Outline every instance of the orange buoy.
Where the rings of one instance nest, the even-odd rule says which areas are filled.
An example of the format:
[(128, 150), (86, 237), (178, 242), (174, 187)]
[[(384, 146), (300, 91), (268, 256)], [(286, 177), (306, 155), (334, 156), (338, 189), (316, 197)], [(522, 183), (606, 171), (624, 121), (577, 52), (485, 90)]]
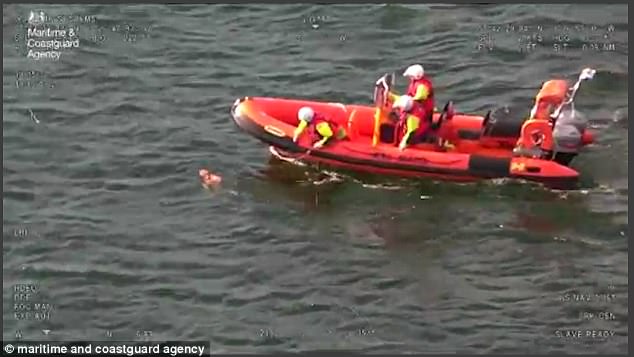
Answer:
[(221, 183), (222, 179), (221, 177), (210, 172), (210, 171), (206, 169), (203, 169), (199, 170), (199, 176), (204, 187), (215, 187), (219, 185)]

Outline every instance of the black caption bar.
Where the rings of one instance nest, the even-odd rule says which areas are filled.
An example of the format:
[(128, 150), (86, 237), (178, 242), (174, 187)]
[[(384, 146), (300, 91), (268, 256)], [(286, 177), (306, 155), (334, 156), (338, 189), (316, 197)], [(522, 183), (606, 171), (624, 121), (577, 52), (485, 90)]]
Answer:
[(80, 341), (72, 342), (34, 341), (3, 341), (3, 355), (8, 356), (74, 356), (88, 355), (101, 356), (124, 356), (128, 357), (137, 356), (169, 356), (173, 357), (182, 356), (211, 356), (210, 342), (206, 341), (157, 341), (153, 342), (147, 341)]

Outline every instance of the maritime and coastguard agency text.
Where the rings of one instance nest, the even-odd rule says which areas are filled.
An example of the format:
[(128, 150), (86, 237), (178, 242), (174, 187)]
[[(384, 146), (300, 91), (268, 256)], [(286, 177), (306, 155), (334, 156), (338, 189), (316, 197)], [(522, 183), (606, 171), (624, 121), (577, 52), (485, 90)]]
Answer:
[(21, 356), (79, 355), (108, 356), (169, 356), (173, 357), (182, 356), (211, 356), (210, 342), (201, 341), (193, 342), (168, 341), (158, 342), (85, 342), (61, 343), (41, 342), (13, 341), (11, 342), (3, 342), (3, 347), (4, 355)]
[(78, 30), (72, 27), (67, 29), (54, 29), (49, 27), (39, 28), (35, 26), (29, 26), (26, 35), (27, 58), (34, 60), (41, 60), (45, 59), (54, 60), (59, 60), (63, 49), (65, 50), (79, 47), (79, 43)]

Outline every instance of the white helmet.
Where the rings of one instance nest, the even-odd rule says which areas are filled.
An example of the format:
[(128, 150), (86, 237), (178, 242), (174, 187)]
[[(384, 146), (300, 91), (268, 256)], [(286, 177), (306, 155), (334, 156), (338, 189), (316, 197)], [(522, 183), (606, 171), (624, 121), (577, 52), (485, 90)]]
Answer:
[(408, 67), (403, 74), (404, 77), (412, 77), (415, 79), (419, 79), (423, 77), (424, 75), (424, 69), (421, 64), (416, 64)]
[(311, 122), (314, 116), (314, 112), (312, 108), (308, 107), (302, 107), (298, 112), (298, 119), (307, 122)]
[(405, 95), (401, 95), (403, 96), (398, 97), (396, 101), (394, 102), (392, 107), (395, 108), (400, 108), (406, 111), (410, 111), (413, 106), (413, 99), (411, 96)]

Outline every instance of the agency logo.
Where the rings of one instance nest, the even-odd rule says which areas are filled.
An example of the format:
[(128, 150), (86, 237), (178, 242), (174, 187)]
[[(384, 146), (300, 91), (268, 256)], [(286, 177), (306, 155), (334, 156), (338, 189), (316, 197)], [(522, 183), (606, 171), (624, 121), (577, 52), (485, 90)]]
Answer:
[(46, 19), (46, 14), (42, 11), (31, 11), (28, 19), (28, 23), (34, 25), (40, 24), (44, 23)]

